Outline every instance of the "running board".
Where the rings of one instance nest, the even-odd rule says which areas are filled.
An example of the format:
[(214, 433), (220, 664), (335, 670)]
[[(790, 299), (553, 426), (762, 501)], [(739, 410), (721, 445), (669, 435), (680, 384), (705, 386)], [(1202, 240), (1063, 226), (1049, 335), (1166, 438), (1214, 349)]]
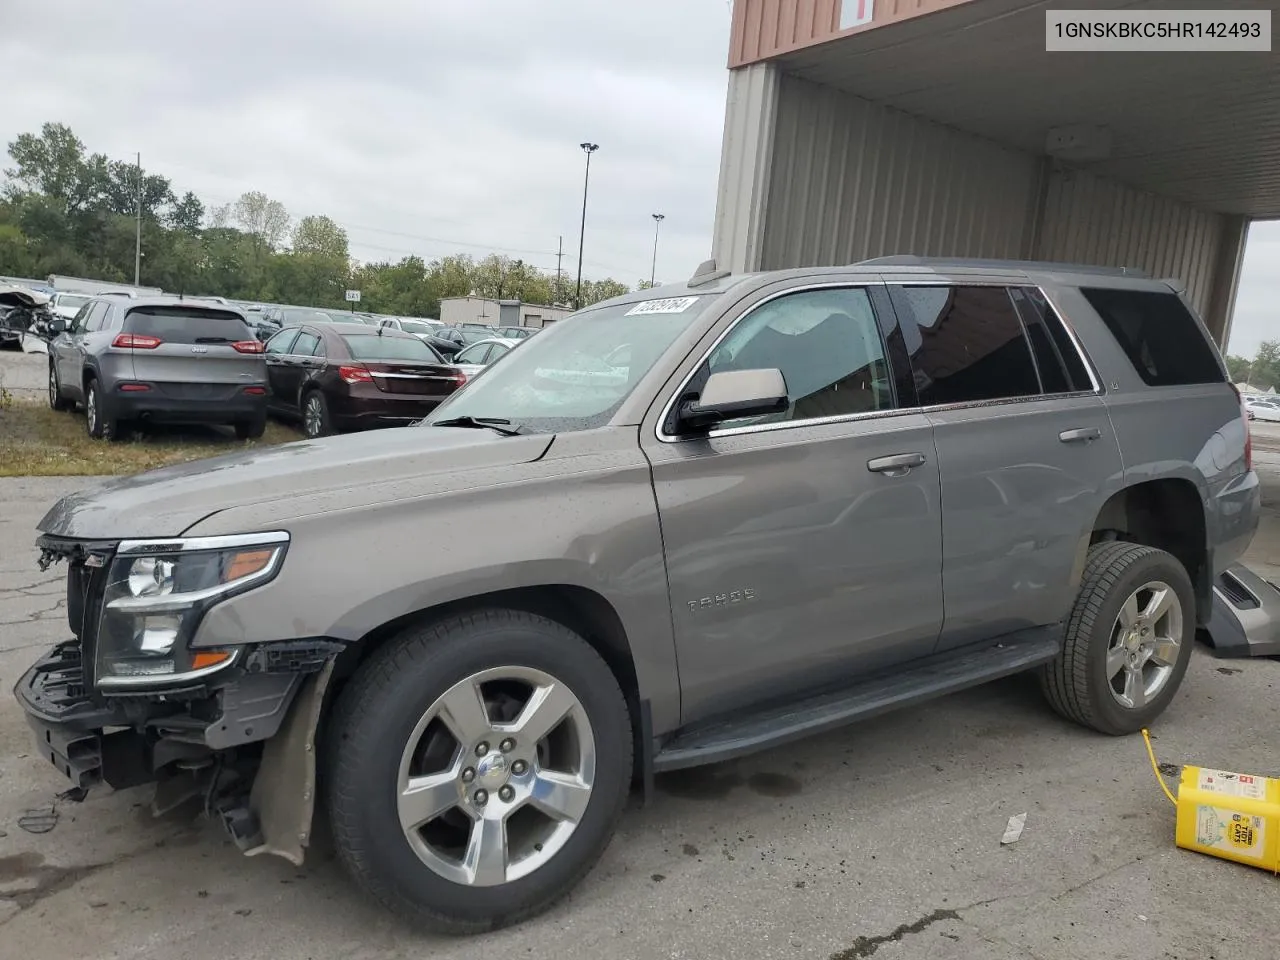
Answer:
[(853, 722), (1015, 674), (1052, 660), (1060, 654), (1062, 629), (1061, 625), (1008, 636), (1000, 641), (929, 657), (867, 678), (852, 687), (811, 696), (801, 701), (777, 704), (750, 715), (707, 722), (682, 731), (660, 748), (652, 762), (657, 773), (728, 760), (847, 725)]

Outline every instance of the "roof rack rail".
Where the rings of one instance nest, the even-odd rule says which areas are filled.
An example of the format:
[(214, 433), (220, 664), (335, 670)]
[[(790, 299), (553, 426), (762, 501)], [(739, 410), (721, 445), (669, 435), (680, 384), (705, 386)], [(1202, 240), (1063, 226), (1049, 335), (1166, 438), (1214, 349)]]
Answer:
[(1142, 279), (1150, 279), (1149, 273), (1132, 267), (1115, 267), (1047, 261), (1013, 260), (970, 258), (925, 257), (913, 255), (891, 255), (860, 261), (852, 265), (863, 266), (893, 266), (948, 267), (1026, 269), (1132, 277)]

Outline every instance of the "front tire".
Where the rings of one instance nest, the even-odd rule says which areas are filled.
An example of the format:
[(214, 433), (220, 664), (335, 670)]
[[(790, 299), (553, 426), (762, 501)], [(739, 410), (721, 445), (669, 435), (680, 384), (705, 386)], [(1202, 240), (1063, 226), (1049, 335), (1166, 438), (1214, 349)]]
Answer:
[(1183, 565), (1174, 556), (1157, 549), (1123, 541), (1105, 541), (1090, 548), (1078, 596), (1070, 614), (1061, 656), (1040, 670), (1041, 686), (1051, 706), (1064, 717), (1103, 733), (1117, 736), (1137, 732), (1157, 718), (1173, 699), (1187, 669), (1194, 640), (1196, 600), (1191, 581)]
[(49, 365), (48, 394), (49, 405), (52, 410), (61, 412), (70, 409), (72, 405), (63, 395), (56, 365), (51, 358)]
[(328, 801), (338, 856), (358, 884), (389, 909), (426, 930), (455, 934), (478, 933), (519, 922), (550, 907), (580, 881), (603, 853), (621, 814), (631, 778), (632, 738), (627, 704), (611, 671), (589, 643), (558, 623), (520, 611), (488, 610), (406, 630), (374, 653), (342, 692), (329, 732)]

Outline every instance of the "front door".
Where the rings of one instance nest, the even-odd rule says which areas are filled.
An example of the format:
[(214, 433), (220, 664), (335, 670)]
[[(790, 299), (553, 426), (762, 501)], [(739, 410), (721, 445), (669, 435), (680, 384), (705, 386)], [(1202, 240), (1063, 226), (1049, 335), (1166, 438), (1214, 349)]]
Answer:
[(300, 332), (299, 328), (284, 328), (268, 341), (264, 349), (269, 387), (268, 405), (273, 411), (295, 413), (296, 383), (289, 393), (291, 361), (290, 352)]
[(775, 367), (784, 374), (791, 403), (785, 414), (730, 422), (702, 437), (682, 436), (669, 406), (657, 431), (645, 431), (665, 549), (686, 723), (808, 689), (848, 683), (867, 672), (931, 652), (943, 619), (939, 479), (930, 423), (912, 405), (910, 380), (897, 378), (889, 362), (895, 351), (906, 366), (897, 326), (881, 329), (876, 317), (892, 318), (881, 287), (851, 284), (843, 287), (797, 288), (766, 295), (739, 313), (728, 332), (701, 361), (677, 396), (688, 397), (714, 371)]

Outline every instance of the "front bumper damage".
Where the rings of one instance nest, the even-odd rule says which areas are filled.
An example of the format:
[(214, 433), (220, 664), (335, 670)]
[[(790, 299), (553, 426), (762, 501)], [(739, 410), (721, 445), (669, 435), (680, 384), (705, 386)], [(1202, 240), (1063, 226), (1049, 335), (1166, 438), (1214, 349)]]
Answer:
[(1213, 604), (1205, 638), (1215, 656), (1226, 658), (1269, 657), (1280, 656), (1280, 588), (1241, 564), (1235, 564), (1222, 573), (1214, 583)]
[(58, 644), (22, 676), (13, 691), (32, 728), (36, 750), (82, 791), (103, 784), (118, 790), (155, 783), (154, 813), (160, 814), (194, 797), (202, 797), (207, 813), (218, 816), (245, 854), (274, 853), (301, 865), (310, 836), (315, 790), (315, 736), (321, 708), (336, 657), (346, 645), (326, 640), (263, 644), (245, 651), (237, 665), (208, 684), (136, 694), (92, 695), (86, 685), (82, 646), (77, 639)]

